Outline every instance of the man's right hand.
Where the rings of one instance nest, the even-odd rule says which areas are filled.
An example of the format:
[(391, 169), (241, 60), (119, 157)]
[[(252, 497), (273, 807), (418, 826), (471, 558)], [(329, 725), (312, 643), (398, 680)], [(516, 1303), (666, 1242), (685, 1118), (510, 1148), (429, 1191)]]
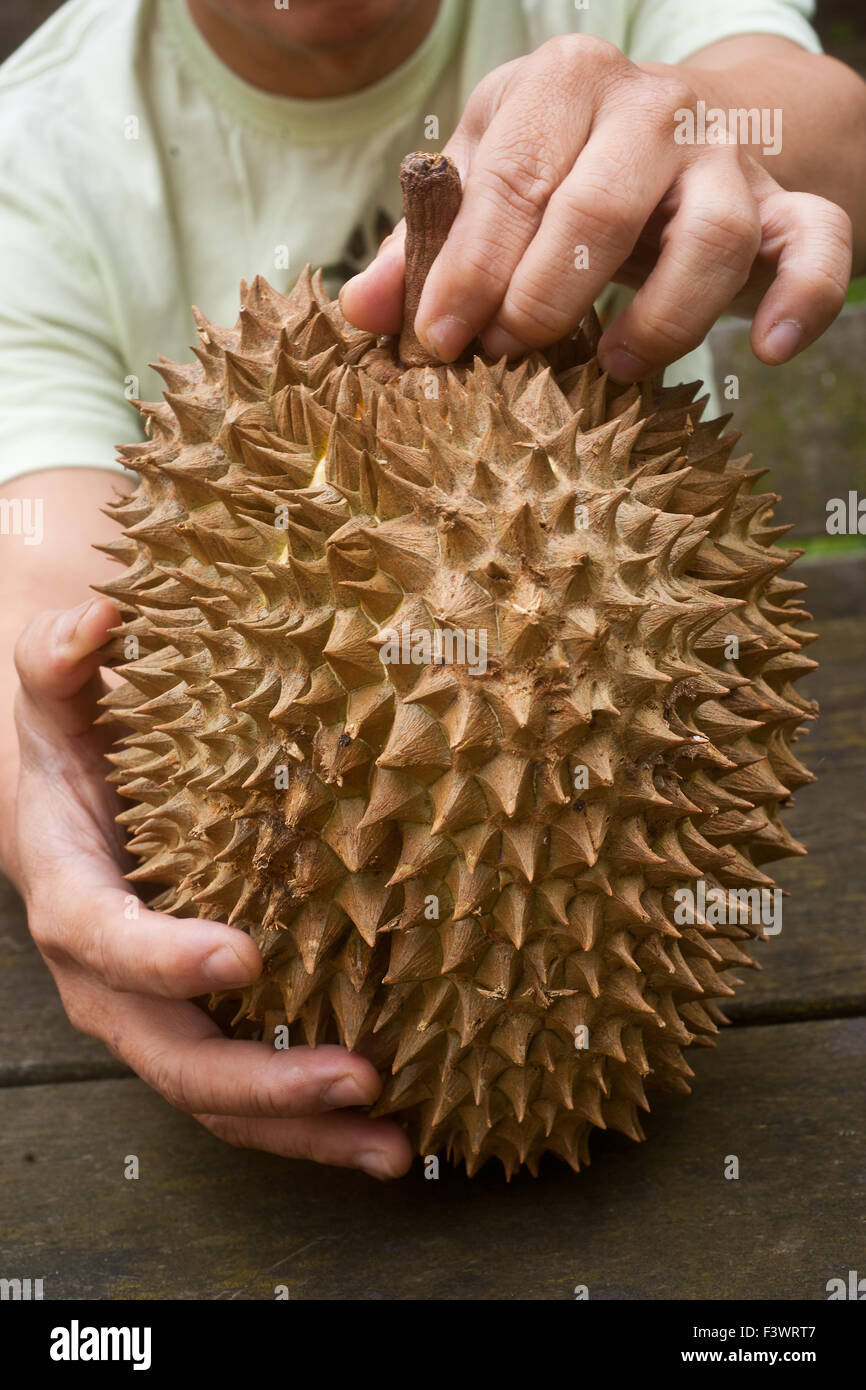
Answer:
[(372, 1120), (352, 1107), (372, 1104), (381, 1088), (372, 1063), (335, 1045), (279, 1051), (262, 1042), (229, 1040), (191, 998), (255, 980), (263, 967), (258, 949), (244, 932), (213, 921), (175, 918), (137, 905), (137, 916), (128, 914), (131, 887), (122, 878), (123, 841), (113, 818), (122, 806), (106, 779), (110, 731), (93, 725), (102, 686), (98, 652), (120, 617), (110, 600), (94, 599), (68, 612), (44, 612), (31, 623), (18, 641), (15, 658), (21, 684), (15, 708), (21, 757), (17, 821), (19, 875), (32, 934), (53, 975), (68, 1016), (78, 1030), (97, 1037), (172, 1104), (192, 1114), (213, 1133), (235, 1145), (364, 1170), (382, 1179), (407, 1170), (412, 1156), (406, 1135), (392, 1120)]

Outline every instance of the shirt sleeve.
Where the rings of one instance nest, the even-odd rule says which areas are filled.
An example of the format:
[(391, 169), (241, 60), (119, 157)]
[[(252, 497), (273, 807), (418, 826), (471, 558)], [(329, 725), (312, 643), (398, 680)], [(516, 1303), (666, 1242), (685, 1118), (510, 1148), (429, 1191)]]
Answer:
[(73, 188), (75, 169), (66, 169), (33, 133), (45, 129), (44, 115), (9, 111), (8, 94), (0, 111), (0, 381), (0, 482), (40, 469), (67, 466), (100, 467), (125, 472), (115, 460), (116, 443), (142, 437), (137, 413), (128, 401), (137, 385), (125, 369), (112, 327), (109, 298), (101, 281), (97, 260), (84, 228), (76, 219)]
[(809, 51), (821, 52), (821, 44), (809, 21), (815, 10), (814, 0), (728, 0), (713, 5), (706, 0), (635, 0), (631, 8), (626, 45), (627, 56), (634, 62), (654, 61), (675, 64), (683, 61), (700, 49), (723, 39), (743, 34), (768, 34), (790, 39)]

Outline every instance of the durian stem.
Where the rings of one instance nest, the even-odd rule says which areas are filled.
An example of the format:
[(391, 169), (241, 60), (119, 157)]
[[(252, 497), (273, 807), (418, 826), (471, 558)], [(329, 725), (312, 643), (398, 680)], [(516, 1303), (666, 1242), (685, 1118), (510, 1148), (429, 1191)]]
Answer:
[(427, 275), (446, 239), (461, 202), (462, 191), (459, 173), (450, 158), (438, 153), (415, 152), (406, 156), (401, 164), (400, 175), (406, 223), (406, 272), (404, 306), (404, 324), (399, 343), (399, 357), (406, 366), (436, 365), (438, 360), (425, 351), (414, 332), (414, 323)]

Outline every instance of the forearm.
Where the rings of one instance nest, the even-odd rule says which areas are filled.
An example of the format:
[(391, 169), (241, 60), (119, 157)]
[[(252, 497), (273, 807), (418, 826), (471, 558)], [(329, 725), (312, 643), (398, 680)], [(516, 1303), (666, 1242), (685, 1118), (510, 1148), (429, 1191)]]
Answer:
[(641, 64), (647, 72), (677, 72), (710, 108), (782, 111), (782, 146), (777, 154), (764, 154), (761, 145), (749, 145), (749, 151), (783, 187), (824, 197), (844, 208), (854, 225), (854, 275), (866, 272), (866, 84), (850, 67), (828, 56), (810, 53), (788, 40), (768, 35), (743, 35), (708, 46), (673, 69), (661, 64)]
[(108, 576), (112, 569), (111, 560), (93, 549), (93, 545), (117, 537), (119, 528), (99, 511), (113, 496), (118, 487), (129, 489), (129, 483), (123, 476), (96, 469), (63, 468), (24, 475), (0, 487), (0, 499), (41, 501), (41, 542), (27, 545), (22, 535), (6, 534), (1, 537), (4, 599), (0, 613), (0, 765), (4, 770), (0, 785), (0, 867), (17, 883), (18, 859), (15, 838), (15, 804), (18, 775), (18, 749), (13, 710), (18, 681), (14, 663), (15, 643), (26, 624), (42, 610), (70, 608), (93, 596), (90, 586)]

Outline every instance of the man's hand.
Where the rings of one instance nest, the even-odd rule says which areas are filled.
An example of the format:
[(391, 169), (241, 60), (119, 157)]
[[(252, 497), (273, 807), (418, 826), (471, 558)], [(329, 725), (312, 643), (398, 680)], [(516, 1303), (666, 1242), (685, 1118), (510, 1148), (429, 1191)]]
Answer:
[[(767, 53), (773, 79), (763, 82), (764, 98), (745, 101), (742, 90), (762, 89), (753, 67), (732, 68), (740, 82), (727, 86), (708, 48), (707, 67), (675, 68), (631, 63), (613, 44), (587, 36), (565, 36), (489, 73), (472, 94), (457, 131), (444, 150), (455, 160), (464, 184), (463, 204), (428, 278), (414, 326), (425, 347), (444, 362), (454, 360), (477, 334), (492, 357), (525, 353), (572, 332), (612, 279), (638, 290), (632, 302), (605, 330), (598, 356), (617, 381), (645, 378), (698, 346), (726, 309), (753, 315), (752, 349), (764, 363), (782, 363), (813, 342), (839, 313), (851, 274), (852, 220), (835, 202), (804, 192), (789, 192), (767, 170), (756, 147), (677, 144), (675, 114), (710, 94), (710, 106), (777, 105), (780, 83), (787, 94), (803, 67), (818, 80), (825, 64), (859, 82), (843, 65), (812, 55), (784, 40), (755, 37), (746, 45), (750, 54)], [(369, 268), (345, 286), (340, 303), (350, 321), (378, 333), (393, 333), (401, 326), (405, 240), (402, 222)], [(854, 88), (855, 128), (863, 124), (866, 88)], [(798, 111), (785, 127), (785, 139), (801, 139)], [(788, 156), (778, 167), (779, 177), (796, 177), (796, 160)], [(715, 48), (743, 55), (737, 40)]]
[(359, 1167), (381, 1179), (403, 1173), (411, 1162), (408, 1140), (396, 1124), (340, 1108), (372, 1104), (381, 1088), (371, 1063), (336, 1046), (277, 1051), (261, 1042), (227, 1040), (191, 997), (252, 981), (261, 973), (261, 956), (251, 939), (240, 930), (201, 919), (179, 919), (138, 906), (130, 920), (130, 888), (121, 875), (122, 837), (113, 820), (121, 804), (105, 781), (110, 733), (92, 726), (102, 689), (98, 651), (120, 616), (110, 600), (96, 599), (66, 613), (43, 613), (30, 624), (18, 642), (16, 659), (21, 685), (15, 706), (21, 754), (17, 836), (19, 877), (34, 938), (53, 975), (69, 1018), (78, 1030), (97, 1037), (175, 1106), (191, 1113), (215, 1134), (237, 1145), (332, 1164)]

